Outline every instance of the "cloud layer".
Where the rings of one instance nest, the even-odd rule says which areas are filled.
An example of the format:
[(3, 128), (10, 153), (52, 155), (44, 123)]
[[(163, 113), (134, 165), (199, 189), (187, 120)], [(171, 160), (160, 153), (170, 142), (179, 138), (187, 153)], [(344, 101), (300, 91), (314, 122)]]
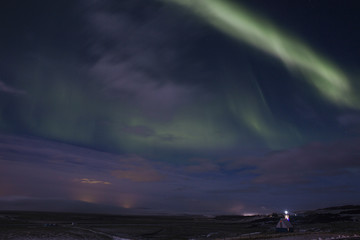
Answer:
[[(151, 213), (225, 213), (268, 212), (286, 207), (300, 209), (327, 205), (355, 203), (359, 201), (359, 147), (360, 120), (356, 76), (350, 69), (360, 62), (357, 51), (360, 34), (354, 30), (359, 10), (349, 2), (339, 4), (334, 1), (270, 1), (247, 1), (246, 8), (238, 1), (216, 0), (157, 0), (91, 1), (83, 0), (50, 2), (40, 0), (20, 6), (16, 0), (0, 8), (2, 36), (0, 63), (0, 196), (9, 206), (46, 201), (70, 202), (68, 206), (91, 207), (95, 204), (110, 206), (114, 209)], [(322, 49), (332, 60), (314, 49)]]

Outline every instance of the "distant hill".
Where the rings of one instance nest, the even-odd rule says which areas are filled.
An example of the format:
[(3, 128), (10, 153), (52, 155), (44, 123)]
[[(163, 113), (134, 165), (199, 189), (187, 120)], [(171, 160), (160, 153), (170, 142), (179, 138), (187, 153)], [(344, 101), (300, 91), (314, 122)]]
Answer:
[(327, 208), (319, 209), (320, 210), (343, 210), (347, 209), (356, 210), (360, 210), (360, 205), (346, 205), (342, 206), (328, 207)]
[(45, 199), (24, 198), (20, 199), (4, 200), (0, 200), (0, 211), (34, 211), (57, 212), (65, 212), (84, 213), (88, 213), (115, 214), (134, 214), (136, 210), (125, 209), (125, 208), (107, 205), (103, 204), (99, 204), (86, 202), (73, 200), (65, 200), (51, 199), (43, 200)]

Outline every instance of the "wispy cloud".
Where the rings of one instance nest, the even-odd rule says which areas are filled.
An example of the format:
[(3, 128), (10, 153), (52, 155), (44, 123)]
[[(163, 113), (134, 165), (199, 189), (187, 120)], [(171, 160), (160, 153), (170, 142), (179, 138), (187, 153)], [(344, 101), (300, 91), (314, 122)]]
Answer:
[(186, 167), (185, 166), (185, 171), (191, 173), (199, 174), (200, 173), (213, 173), (218, 172), (220, 171), (220, 167), (218, 163), (213, 162), (209, 159), (192, 159), (191, 162), (193, 163)]
[(26, 91), (12, 87), (6, 84), (5, 82), (1, 81), (0, 82), (0, 91), (3, 92), (15, 95), (22, 95), (26, 94)]
[(122, 169), (118, 169), (111, 172), (113, 176), (114, 176), (120, 179), (124, 179), (129, 180), (135, 182), (156, 182), (161, 181), (165, 179), (165, 175), (155, 168), (155, 164), (143, 158), (136, 156), (132, 156), (132, 157), (121, 159), (121, 163)]
[(75, 179), (76, 182), (78, 182), (86, 184), (102, 184), (107, 185), (111, 184), (110, 182), (106, 181), (97, 180), (93, 179), (84, 178), (80, 179)]
[[(154, 2), (144, 5), (136, 0), (128, 3), (109, 2), (105, 4), (87, 4), (87, 19), (92, 37), (92, 42), (91, 52), (96, 60), (88, 71), (103, 85), (103, 91), (112, 96), (120, 98), (125, 96), (127, 102), (131, 101), (132, 104), (139, 107), (148, 115), (156, 117), (162, 117), (167, 116), (180, 106), (191, 101), (194, 97), (195, 87), (181, 83), (174, 72), (181, 72), (182, 57), (178, 50), (180, 42), (179, 36), (185, 31), (184, 24), (180, 24), (168, 17), (169, 12)], [(121, 9), (131, 10), (140, 4), (143, 6), (141, 15), (147, 20), (142, 20), (126, 11), (122, 10), (116, 13), (111, 9), (110, 4), (121, 5)]]

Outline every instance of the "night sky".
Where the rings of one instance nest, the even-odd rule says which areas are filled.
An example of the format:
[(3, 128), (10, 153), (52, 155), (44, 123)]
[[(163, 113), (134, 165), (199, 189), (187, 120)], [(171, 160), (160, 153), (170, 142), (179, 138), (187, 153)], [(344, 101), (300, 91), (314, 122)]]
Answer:
[(360, 30), (360, 3), (356, 0), (134, 0), (66, 0), (62, 1), (32, 0), (2, 0), (0, 7), (0, 210), (40, 210), (143, 214), (235, 214), (268, 213), (287, 209), (291, 211), (360, 203)]

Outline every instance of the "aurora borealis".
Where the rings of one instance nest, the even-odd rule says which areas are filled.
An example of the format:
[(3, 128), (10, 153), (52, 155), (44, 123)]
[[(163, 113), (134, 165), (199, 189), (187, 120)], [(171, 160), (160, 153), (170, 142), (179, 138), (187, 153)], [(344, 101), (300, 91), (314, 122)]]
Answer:
[(267, 20), (248, 11), (240, 5), (230, 1), (216, 0), (205, 1), (177, 0), (172, 1), (187, 7), (199, 15), (216, 28), (231, 36), (266, 52), (280, 59), (289, 67), (303, 74), (305, 78), (311, 84), (322, 94), (328, 99), (339, 104), (351, 106), (358, 106), (353, 95), (350, 84), (346, 76), (337, 66), (326, 59), (320, 56), (299, 40), (292, 36), (281, 31)]
[[(90, 1), (82, 0), (57, 2), (16, 0), (2, 2), (0, 26), (3, 32), (0, 47), (0, 199), (3, 209), (31, 207), (25, 202), (48, 201), (66, 202), (64, 210), (77, 210), (71, 203), (87, 202), (116, 212), (155, 214), (172, 213), (217, 214), (265, 213), (279, 210), (324, 207), (337, 204), (356, 204), (360, 200), (358, 180), (360, 173), (360, 112), (358, 73), (360, 35), (356, 30), (359, 6), (355, 1), (341, 1), (225, 0), (160, 0)], [(43, 209), (52, 207), (43, 204)]]

